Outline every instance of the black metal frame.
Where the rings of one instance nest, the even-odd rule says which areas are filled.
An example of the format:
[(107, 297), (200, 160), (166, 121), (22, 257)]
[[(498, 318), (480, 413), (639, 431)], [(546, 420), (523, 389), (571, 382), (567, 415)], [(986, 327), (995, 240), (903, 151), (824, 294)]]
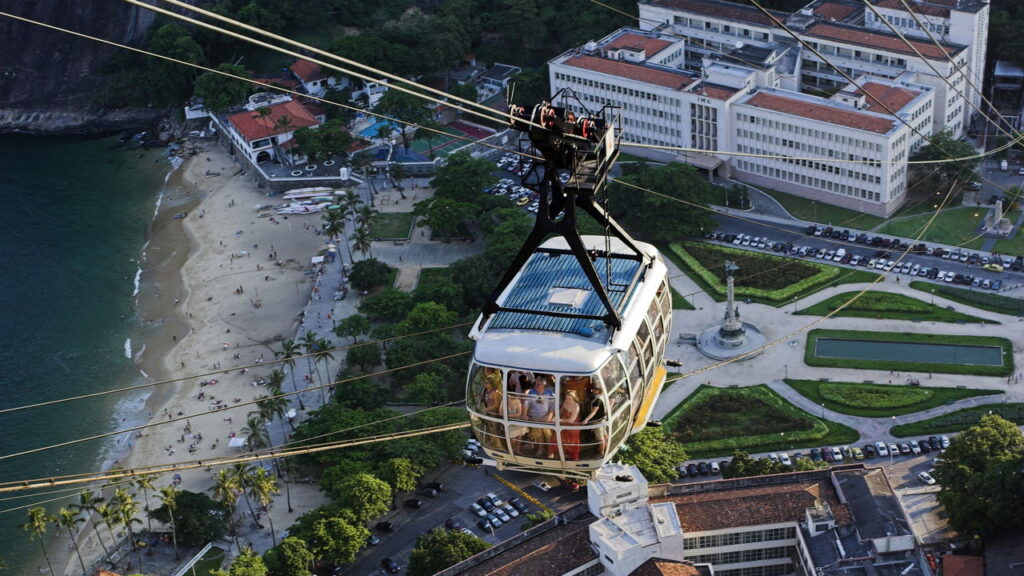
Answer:
[[(622, 319), (613, 305), (593, 263), (599, 257), (631, 259), (646, 263), (623, 290), (629, 291), (652, 264), (651, 259), (639, 249), (635, 242), (593, 198), (606, 186), (608, 173), (619, 154), (619, 116), (612, 121), (604, 117), (608, 107), (578, 120), (563, 107), (556, 107), (544, 102), (529, 112), (522, 108), (511, 108), (512, 128), (526, 132), (532, 147), (544, 157), (544, 163), (537, 162), (526, 175), (521, 176), (523, 185), (537, 192), (540, 198), (534, 226), (512, 263), (490, 295), (482, 310), (483, 314), (478, 328), (482, 330), (488, 319), (498, 311), (526, 313), (569, 318), (599, 319), (614, 330), (621, 329)], [(575, 257), (606, 310), (606, 314), (601, 316), (507, 308), (498, 305), (497, 300), (535, 252), (570, 254)], [(613, 235), (629, 247), (633, 254), (623, 254), (587, 249), (577, 229), (576, 207), (585, 211), (606, 230), (606, 236)], [(563, 237), (569, 246), (569, 250), (540, 249), (540, 245), (551, 233)], [(578, 98), (570, 91), (568, 96), (579, 102)], [(552, 101), (564, 94), (564, 90), (556, 94)], [(581, 130), (580, 122), (591, 122)]]

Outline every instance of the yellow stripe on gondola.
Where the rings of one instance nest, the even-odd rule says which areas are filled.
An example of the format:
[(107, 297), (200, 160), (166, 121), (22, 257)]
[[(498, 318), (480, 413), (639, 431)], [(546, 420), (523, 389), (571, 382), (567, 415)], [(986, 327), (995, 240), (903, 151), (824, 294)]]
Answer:
[(656, 369), (652, 383), (647, 393), (644, 398), (636, 420), (630, 434), (638, 433), (645, 428), (657, 399), (660, 395), (661, 391), (666, 379), (667, 372), (664, 366), (659, 365)]

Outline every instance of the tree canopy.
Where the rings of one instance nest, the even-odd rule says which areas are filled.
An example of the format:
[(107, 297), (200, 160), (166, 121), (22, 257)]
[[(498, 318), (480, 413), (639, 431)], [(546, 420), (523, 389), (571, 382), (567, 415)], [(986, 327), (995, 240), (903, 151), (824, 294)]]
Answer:
[(295, 537), (289, 537), (282, 540), (278, 546), (267, 551), (263, 556), (263, 560), (271, 576), (308, 576), (315, 556), (309, 549), (305, 541)]
[(611, 183), (609, 191), (609, 212), (638, 239), (654, 242), (666, 242), (687, 236), (699, 236), (702, 230), (713, 230), (716, 226), (709, 211), (701, 208), (709, 205), (715, 194), (706, 179), (697, 174), (696, 169), (688, 165), (674, 163), (662, 167), (644, 166), (631, 175), (620, 178), (623, 183)]
[(935, 478), (941, 487), (938, 500), (946, 507), (951, 525), (961, 533), (985, 536), (1024, 526), (1024, 435), (1016, 425), (998, 415), (984, 415), (978, 423), (957, 436), (942, 456), (942, 461), (935, 470)]
[(390, 278), (391, 268), (382, 261), (376, 258), (369, 258), (354, 263), (349, 274), (349, 280), (353, 287), (359, 290), (369, 290), (387, 283)]
[(475, 536), (468, 535), (458, 531), (449, 531), (438, 528), (419, 536), (410, 557), (409, 566), (409, 576), (429, 576), (490, 548), (490, 544)]
[[(176, 495), (173, 515), (178, 539), (180, 543), (186, 546), (198, 546), (210, 541), (215, 541), (228, 532), (228, 510), (223, 504), (212, 499), (205, 494), (186, 491), (181, 491)], [(148, 518), (166, 523), (168, 519), (167, 504), (163, 504), (159, 507), (148, 511)]]
[[(950, 158), (966, 158), (955, 162), (946, 162), (938, 165), (940, 174), (947, 180), (959, 179), (964, 180), (970, 180), (973, 176), (982, 159), (976, 152), (970, 143), (954, 138), (950, 131), (946, 130), (931, 136), (928, 143), (911, 156), (911, 160), (918, 161), (946, 160)], [(935, 166), (925, 165), (921, 169), (930, 170)]]
[(616, 460), (620, 462), (637, 466), (648, 482), (652, 484), (668, 483), (677, 477), (676, 466), (688, 458), (682, 445), (668, 438), (661, 428), (647, 428), (630, 438), (628, 442), (618, 454)]
[[(209, 111), (215, 113), (223, 112), (235, 106), (239, 106), (243, 104), (252, 87), (249, 83), (212, 72), (207, 72), (198, 76), (194, 84), (194, 96), (203, 99), (204, 107)], [(222, 63), (216, 67), (216, 70), (244, 78), (249, 78), (249, 75), (243, 67), (227, 63)]]

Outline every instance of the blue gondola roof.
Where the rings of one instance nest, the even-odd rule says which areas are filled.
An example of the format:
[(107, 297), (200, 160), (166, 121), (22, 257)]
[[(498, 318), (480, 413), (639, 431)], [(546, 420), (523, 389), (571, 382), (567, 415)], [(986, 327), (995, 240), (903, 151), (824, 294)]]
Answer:
[[(522, 272), (507, 291), (500, 303), (501, 307), (540, 311), (570, 313), (584, 315), (604, 316), (607, 311), (575, 258), (569, 254), (552, 255), (542, 252), (532, 255)], [(582, 334), (591, 329), (594, 338), (599, 337), (607, 340), (610, 331), (601, 332), (605, 326), (600, 320), (558, 317), (516, 312), (500, 311), (495, 313), (487, 329), (535, 330), (571, 334)], [(632, 295), (624, 292), (635, 276), (642, 263), (638, 260), (617, 257), (613, 254), (611, 260), (611, 275), (612, 289), (605, 287), (613, 306), (622, 316)], [(575, 306), (553, 304), (549, 301), (553, 288), (584, 290)], [(605, 276), (608, 258), (600, 257), (593, 262), (602, 282), (606, 282)]]

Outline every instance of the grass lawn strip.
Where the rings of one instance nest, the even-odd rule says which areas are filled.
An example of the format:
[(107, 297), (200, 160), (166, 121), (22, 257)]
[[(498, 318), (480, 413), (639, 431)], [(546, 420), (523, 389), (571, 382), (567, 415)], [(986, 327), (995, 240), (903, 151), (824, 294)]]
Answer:
[(400, 240), (409, 238), (412, 230), (412, 227), (415, 216), (410, 212), (398, 213), (390, 213), (379, 213), (374, 218), (374, 236), (384, 240)]
[[(873, 291), (869, 291), (860, 296), (854, 303), (835, 314), (836, 317), (855, 317), (885, 319), (933, 321), (955, 323), (959, 322), (984, 323), (984, 319), (954, 311), (900, 294)], [(819, 303), (797, 312), (794, 314), (826, 316), (858, 293), (852, 291), (833, 296)], [(988, 321), (992, 324), (999, 323)]]
[(730, 454), (737, 449), (753, 452), (855, 442), (860, 436), (855, 430), (837, 423), (822, 420), (791, 405), (764, 384), (758, 386), (726, 389), (702, 385), (663, 421), (670, 434), (682, 443), (691, 457), (704, 457)]
[[(962, 374), (984, 376), (1006, 376), (1014, 372), (1012, 343), (1004, 338), (980, 336), (933, 334), (814, 329), (808, 333), (804, 362), (809, 366), (849, 368), (871, 370), (892, 370), (905, 372)], [(846, 358), (824, 358), (815, 356), (814, 352), (818, 338), (873, 341), (874, 342), (898, 342), (974, 346), (994, 346), (1002, 348), (1004, 365), (1000, 366), (965, 365), (932, 363), (908, 361), (873, 360)]]
[(828, 222), (831, 226), (848, 227), (863, 230), (869, 230), (884, 222), (884, 218), (872, 216), (855, 211), (825, 204), (806, 199), (767, 188), (758, 187), (780, 203), (790, 214), (799, 219), (809, 222)]
[[(786, 383), (803, 396), (817, 404), (839, 413), (855, 416), (876, 418), (920, 412), (948, 404), (966, 398), (1002, 394), (995, 390), (936, 387), (908, 387), (904, 385), (890, 385), (882, 384), (786, 379)], [(906, 403), (905, 400), (921, 392), (925, 392), (925, 397), (916, 403)], [(866, 405), (866, 399), (874, 400), (875, 406)], [(826, 393), (822, 393), (824, 388), (828, 389)], [(848, 387), (849, 394), (844, 393)]]
[(947, 299), (951, 300), (980, 309), (993, 312), (1016, 316), (1024, 315), (1024, 299), (1003, 296), (990, 291), (976, 290), (969, 290), (941, 284), (914, 281), (910, 283), (910, 287), (926, 293), (933, 293)]
[(997, 414), (1018, 425), (1024, 424), (1024, 403), (1005, 403), (1003, 404), (992, 404), (969, 407), (922, 421), (898, 425), (891, 428), (890, 433), (897, 437), (909, 437), (962, 431), (978, 423), (983, 415), (990, 413)]
[(670, 285), (670, 290), (672, 301), (672, 308), (682, 310), (694, 310), (695, 308), (686, 298), (673, 288)]
[[(795, 299), (799, 299), (831, 286), (852, 283), (868, 283), (878, 278), (879, 274), (858, 270), (848, 270), (834, 266), (757, 253), (752, 253), (766, 262), (766, 270), (776, 270), (781, 266), (794, 262), (814, 267), (820, 271), (816, 274), (778, 290), (766, 290), (748, 287), (735, 287), (737, 296), (756, 302), (778, 307), (791, 303)], [(661, 246), (661, 251), (669, 258), (709, 295), (717, 302), (725, 301), (726, 289), (724, 280), (719, 278), (717, 272), (709, 270), (702, 264), (681, 245), (674, 243), (667, 248)], [(702, 248), (708, 248), (721, 253), (723, 257), (751, 256), (749, 252), (710, 244), (701, 244)], [(740, 275), (745, 272), (741, 268)]]
[[(920, 240), (924, 242), (939, 242), (950, 245), (964, 245), (976, 239), (978, 227), (983, 223), (987, 210), (973, 207), (945, 208), (934, 220)], [(892, 220), (877, 229), (878, 233), (908, 238), (915, 238), (933, 216), (927, 213), (914, 216)]]

